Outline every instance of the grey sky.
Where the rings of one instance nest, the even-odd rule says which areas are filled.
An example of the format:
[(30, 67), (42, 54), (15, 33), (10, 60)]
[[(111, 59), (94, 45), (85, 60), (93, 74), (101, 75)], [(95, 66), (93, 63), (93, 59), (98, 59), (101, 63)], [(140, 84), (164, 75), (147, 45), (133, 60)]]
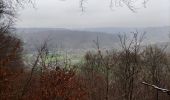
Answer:
[(147, 4), (147, 8), (142, 8), (141, 4), (139, 3), (134, 4), (139, 8), (136, 13), (131, 12), (126, 6), (122, 7), (113, 7), (113, 8), (112, 12), (110, 8), (109, 9), (109, 4), (110, 0), (87, 0), (87, 3), (85, 3), (86, 8), (86, 12), (82, 13), (80, 8), (79, 7), (79, 0), (63, 0), (65, 1), (57, 0), (36, 0), (36, 9), (32, 8), (31, 6), (27, 6), (24, 10), (20, 10), (19, 15), (20, 13), (19, 19), (17, 23), (17, 27), (47, 27), (74, 28), (95, 27), (136, 27), (157, 26), (165, 26), (170, 25), (170, 0), (150, 0)]

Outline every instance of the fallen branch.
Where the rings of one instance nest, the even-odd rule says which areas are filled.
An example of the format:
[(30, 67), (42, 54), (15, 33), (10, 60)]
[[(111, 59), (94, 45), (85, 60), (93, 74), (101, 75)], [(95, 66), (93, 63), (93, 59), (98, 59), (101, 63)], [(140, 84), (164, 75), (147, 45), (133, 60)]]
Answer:
[(160, 91), (164, 93), (168, 93), (166, 94), (170, 95), (170, 90), (158, 87), (158, 86), (144, 82), (142, 82), (142, 84), (153, 87), (155, 89)]

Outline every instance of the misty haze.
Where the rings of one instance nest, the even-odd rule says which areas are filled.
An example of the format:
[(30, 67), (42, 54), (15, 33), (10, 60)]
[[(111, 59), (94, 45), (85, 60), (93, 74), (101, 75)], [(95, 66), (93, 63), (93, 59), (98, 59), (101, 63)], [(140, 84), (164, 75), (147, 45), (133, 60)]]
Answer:
[(0, 0), (0, 100), (170, 100), (170, 18), (170, 0), (43, 0)]

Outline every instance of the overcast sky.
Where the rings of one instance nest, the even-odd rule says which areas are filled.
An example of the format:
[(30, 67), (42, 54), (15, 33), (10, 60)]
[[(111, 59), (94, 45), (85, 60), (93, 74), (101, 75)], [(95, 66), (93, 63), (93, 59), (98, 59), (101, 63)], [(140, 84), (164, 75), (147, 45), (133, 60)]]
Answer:
[(135, 13), (131, 12), (126, 6), (122, 7), (113, 7), (112, 11), (109, 7), (110, 3), (110, 0), (88, 0), (85, 4), (86, 7), (85, 12), (82, 13), (80, 8), (79, 1), (80, 0), (37, 0), (35, 1), (36, 5), (36, 9), (30, 6), (26, 6), (26, 8), (20, 10), (17, 25), (17, 27), (40, 27), (61, 28), (75, 28), (96, 27), (137, 27), (158, 26), (170, 26), (170, 0), (150, 0), (147, 4), (147, 8), (143, 8), (139, 1), (134, 5), (138, 8), (137, 13)]

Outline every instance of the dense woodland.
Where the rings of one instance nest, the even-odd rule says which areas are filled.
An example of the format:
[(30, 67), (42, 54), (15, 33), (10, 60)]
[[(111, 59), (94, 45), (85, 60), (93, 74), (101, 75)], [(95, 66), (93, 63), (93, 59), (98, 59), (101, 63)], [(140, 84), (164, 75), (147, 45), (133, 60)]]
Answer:
[(37, 47), (37, 52), (30, 66), (31, 69), (25, 69), (22, 56), (23, 45), (22, 41), (12, 34), (13, 30), (13, 25), (15, 17), (16, 6), (22, 6), (22, 4), (29, 1), (8, 0), (10, 1), (1, 0), (0, 3), (0, 100), (170, 100), (170, 91), (167, 89), (170, 89), (170, 53), (166, 49), (168, 45), (161, 47), (155, 45), (145, 46), (141, 46), (144, 36), (144, 34), (140, 35), (138, 32), (134, 32), (132, 38), (127, 38), (126, 35), (119, 35), (120, 46), (121, 50), (112, 50), (100, 51), (100, 45), (98, 39), (94, 42), (96, 46), (96, 51), (94, 52), (88, 51), (84, 56), (84, 60), (81, 64), (72, 65), (67, 59), (62, 66), (55, 57), (55, 54), (51, 55), (48, 48), (48, 42), (46, 41), (39, 47)]

